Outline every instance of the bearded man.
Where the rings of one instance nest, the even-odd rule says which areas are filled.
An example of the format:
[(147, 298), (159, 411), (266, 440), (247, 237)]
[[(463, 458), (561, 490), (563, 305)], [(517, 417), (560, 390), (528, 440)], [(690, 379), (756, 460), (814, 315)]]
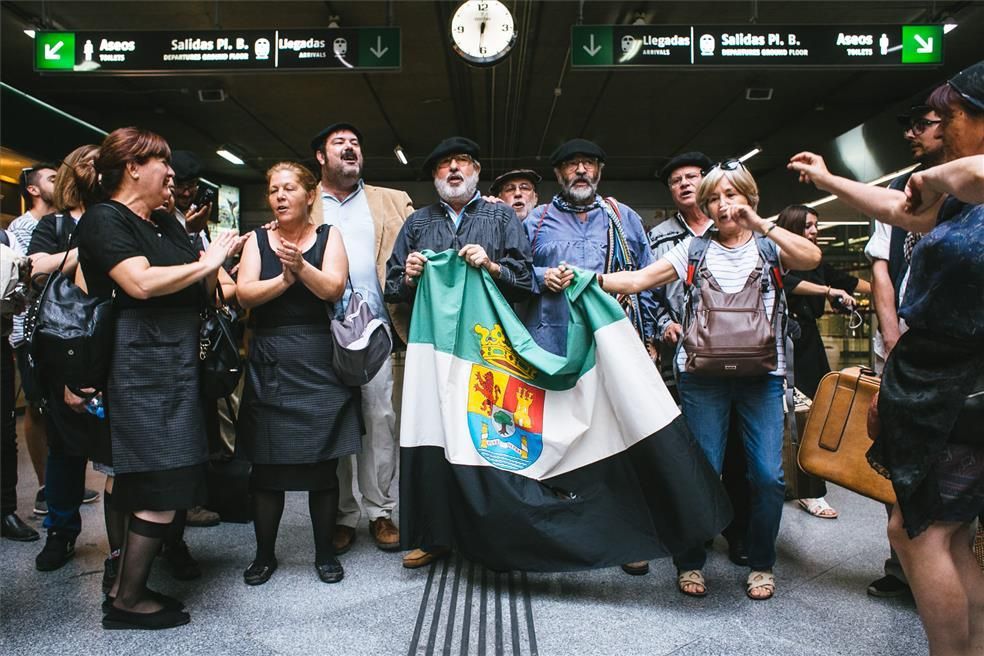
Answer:
[[(393, 303), (409, 303), (412, 311), (418, 279), (427, 263), (422, 251), (428, 249), (438, 252), (454, 248), (471, 266), (487, 270), (505, 297), (512, 301), (524, 300), (530, 293), (533, 287), (530, 248), (522, 226), (514, 211), (504, 204), (486, 202), (477, 191), (480, 172), (479, 147), (474, 141), (461, 137), (451, 137), (441, 142), (425, 161), (424, 170), (432, 176), (440, 201), (411, 213), (401, 229), (388, 262), (385, 290), (386, 301)], [(422, 567), (447, 554), (452, 546), (452, 518), (446, 505), (435, 499), (430, 508), (424, 509), (421, 504), (401, 504), (401, 535), (404, 547), (417, 547), (403, 558), (403, 566), (409, 568)], [(415, 481), (421, 474), (405, 464), (401, 466), (401, 494), (408, 481)]]

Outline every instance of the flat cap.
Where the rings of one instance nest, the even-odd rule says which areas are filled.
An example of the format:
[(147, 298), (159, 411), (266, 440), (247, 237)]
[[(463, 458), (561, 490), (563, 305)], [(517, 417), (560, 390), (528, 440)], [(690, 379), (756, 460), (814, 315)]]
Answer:
[(498, 195), (503, 185), (507, 182), (516, 179), (526, 179), (532, 182), (534, 187), (542, 181), (542, 177), (531, 169), (515, 169), (504, 173), (496, 178), (492, 183), (490, 187), (490, 193), (493, 195)]
[(695, 166), (699, 168), (703, 171), (709, 169), (713, 164), (710, 158), (703, 153), (696, 151), (691, 151), (673, 157), (659, 172), (659, 179), (668, 186), (668, 180), (671, 174), (676, 170), (685, 166)]
[(480, 149), (477, 143), (465, 137), (458, 136), (454, 136), (445, 139), (439, 143), (426, 159), (423, 165), (423, 170), (429, 174), (433, 173), (438, 161), (450, 155), (464, 154), (470, 156), (478, 162)]
[(558, 147), (551, 155), (551, 164), (555, 167), (561, 163), (577, 155), (582, 155), (596, 158), (603, 163), (607, 157), (604, 151), (598, 144), (585, 139), (577, 138), (568, 141)]
[(342, 130), (348, 130), (354, 133), (360, 142), (364, 141), (362, 135), (358, 128), (351, 124), (346, 122), (336, 122), (326, 127), (311, 139), (310, 145), (312, 150), (316, 151), (320, 150), (328, 137), (333, 133)]
[(979, 110), (984, 110), (984, 59), (971, 66), (964, 69), (948, 81), (948, 84), (955, 90), (969, 103)]
[(897, 115), (896, 118), (899, 123), (904, 126), (909, 127), (913, 120), (917, 120), (923, 117), (928, 113), (932, 111), (932, 108), (924, 104), (918, 104), (912, 106), (907, 110)]
[(200, 177), (201, 167), (200, 161), (195, 154), (190, 151), (182, 150), (176, 150), (171, 153), (170, 165), (174, 172), (174, 179), (178, 182), (195, 179)]

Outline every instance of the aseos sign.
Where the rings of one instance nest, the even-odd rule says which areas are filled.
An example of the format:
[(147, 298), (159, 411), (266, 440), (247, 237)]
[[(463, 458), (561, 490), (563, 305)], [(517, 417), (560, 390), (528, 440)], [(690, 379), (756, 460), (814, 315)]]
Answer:
[(101, 74), (156, 73), (211, 73), (218, 72), (328, 69), (341, 70), (398, 69), (400, 65), (400, 29), (392, 27), (339, 28), (274, 30), (165, 31), (131, 31), (39, 32), (36, 36), (35, 71), (45, 72)]

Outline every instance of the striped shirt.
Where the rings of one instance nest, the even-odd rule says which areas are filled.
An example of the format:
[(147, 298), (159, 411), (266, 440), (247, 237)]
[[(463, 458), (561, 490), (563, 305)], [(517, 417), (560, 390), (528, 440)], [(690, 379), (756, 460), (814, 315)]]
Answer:
[[(759, 253), (753, 236), (744, 244), (734, 248), (727, 248), (712, 239), (707, 250), (704, 264), (725, 293), (736, 293), (744, 287), (748, 277), (759, 264)], [(663, 256), (674, 268), (681, 281), (685, 280), (687, 275), (689, 247), (693, 238), (689, 236)], [(777, 361), (778, 365), (771, 375), (785, 376), (785, 354), (782, 334), (776, 334)], [(776, 292), (774, 284), (770, 284), (763, 298), (767, 317), (771, 322)], [(679, 371), (685, 371), (686, 355), (682, 340), (680, 340), (676, 363)]]

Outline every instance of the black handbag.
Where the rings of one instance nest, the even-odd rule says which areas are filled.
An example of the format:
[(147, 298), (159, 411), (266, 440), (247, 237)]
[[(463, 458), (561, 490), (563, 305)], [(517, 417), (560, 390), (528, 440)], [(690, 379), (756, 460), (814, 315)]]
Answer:
[(40, 369), (49, 367), (60, 372), (66, 381), (79, 388), (86, 387), (102, 389), (107, 379), (112, 355), (114, 329), (113, 316), (113, 299), (88, 295), (62, 272), (69, 250), (58, 269), (49, 274), (39, 274), (33, 278), (33, 286), (42, 289), (28, 310), (25, 321), (25, 334), (29, 347), (28, 360), (32, 375), (37, 377)]
[(221, 289), (221, 284), (217, 283), (216, 290), (218, 303), (210, 302), (203, 313), (200, 334), (201, 388), (206, 398), (219, 399), (227, 396), (234, 391), (238, 384), (243, 370), (239, 346), (239, 334), (238, 325), (241, 320), (240, 312), (231, 305), (227, 304)]

